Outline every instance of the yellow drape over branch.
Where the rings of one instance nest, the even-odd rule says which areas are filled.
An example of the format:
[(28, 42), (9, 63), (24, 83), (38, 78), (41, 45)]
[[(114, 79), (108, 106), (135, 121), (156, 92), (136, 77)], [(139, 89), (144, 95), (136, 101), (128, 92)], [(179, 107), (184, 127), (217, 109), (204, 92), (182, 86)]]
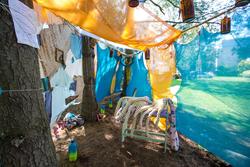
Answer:
[[(76, 25), (87, 31), (107, 40), (117, 43), (129, 46), (136, 49), (143, 50), (154, 47), (164, 45), (169, 45), (181, 35), (181, 31), (177, 30), (166, 23), (156, 16), (152, 14), (149, 10), (141, 6), (136, 8), (132, 8), (128, 7), (127, 0), (35, 0), (39, 5), (46, 9), (63, 18), (74, 25)], [(154, 20), (160, 22), (145, 22), (148, 20)]]

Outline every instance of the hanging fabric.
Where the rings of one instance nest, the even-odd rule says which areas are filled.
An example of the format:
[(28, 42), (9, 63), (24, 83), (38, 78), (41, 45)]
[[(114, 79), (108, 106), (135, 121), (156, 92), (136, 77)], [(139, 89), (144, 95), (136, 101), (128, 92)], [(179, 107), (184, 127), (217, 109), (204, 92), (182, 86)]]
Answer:
[[(70, 49), (67, 54), (65, 63), (66, 65), (65, 71), (73, 80), (74, 76), (82, 76), (82, 59), (79, 59), (75, 60), (75, 59), (71, 50), (72, 49)], [(72, 59), (74, 59), (73, 63), (72, 60)]]
[[(150, 84), (148, 78), (148, 72), (145, 66), (144, 59), (144, 53), (140, 52), (135, 56), (133, 58), (133, 62), (130, 66), (131, 72), (131, 78), (126, 90), (126, 95), (129, 96), (133, 96), (135, 93), (135, 97), (141, 97), (146, 96), (150, 98), (148, 99), (152, 99), (152, 92)], [(135, 92), (136, 90), (136, 94)]]
[(167, 24), (166, 22), (159, 18), (150, 11), (143, 6), (139, 6), (136, 8), (129, 8), (127, 0), (106, 1), (100, 0), (91, 1), (87, 0), (41, 0), (35, 0), (38, 4), (44, 8), (49, 10), (58, 16), (63, 18), (72, 24), (80, 27), (84, 30), (96, 35), (107, 40), (117, 43), (126, 45), (140, 50), (144, 50), (147, 48), (163, 45), (168, 45), (170, 44), (181, 35), (181, 31), (178, 30)]
[(35, 2), (33, 0), (33, 7), (35, 12), (36, 12), (39, 22), (43, 24), (49, 24), (47, 25), (54, 24), (63, 24), (63, 19), (55, 15), (51, 12), (50, 11), (45, 9), (40, 6)]
[(55, 123), (55, 122), (57, 118), (67, 107), (67, 106), (65, 103), (65, 99), (70, 96), (72, 95), (72, 93), (69, 89), (70, 85), (73, 81), (64, 70), (61, 66), (56, 73), (52, 77), (50, 81), (53, 88), (52, 95), (52, 111), (51, 124)]
[(170, 87), (172, 80), (172, 78), (176, 71), (175, 60), (175, 50), (173, 45), (171, 45), (167, 48), (169, 49), (152, 48), (151, 51), (152, 56), (148, 64), (149, 73), (150, 77), (150, 82), (152, 89), (152, 93), (154, 101), (155, 100), (163, 98), (172, 98), (173, 96), (170, 91)]
[(39, 29), (40, 31), (39, 24), (39, 23), (37, 19), (36, 14), (34, 11), (24, 4), (18, 0), (9, 0), (8, 2), (12, 17), (14, 25), (16, 35), (17, 39), (17, 42), (22, 44), (26, 44), (33, 47), (38, 48), (39, 48), (39, 44), (37, 35), (39, 34)]
[[(40, 78), (46, 78), (44, 77), (48, 74), (47, 73), (45, 69), (44, 62), (40, 60), (42, 59), (39, 57), (38, 58), (39, 68), (40, 74)], [(38, 56), (39, 56), (39, 55), (38, 54)]]
[(64, 70), (62, 67), (60, 67), (57, 72), (57, 73), (54, 74), (54, 76), (52, 76), (50, 82), (51, 82), (51, 86), (53, 87), (62, 86), (60, 87), (65, 87), (69, 88), (70, 84), (72, 83), (72, 79), (69, 76)]
[(115, 51), (113, 52), (114, 56), (112, 57), (110, 57), (110, 48), (106, 47), (108, 48), (103, 49), (99, 46), (99, 42), (96, 46), (97, 48), (97, 66), (96, 81), (96, 85), (95, 89), (96, 97), (97, 102), (99, 102), (105, 97), (110, 95), (110, 90), (113, 76), (116, 69), (116, 66), (117, 62), (115, 57), (117, 57), (117, 52)]
[(82, 40), (81, 36), (79, 36), (75, 34), (71, 34), (71, 50), (73, 54), (75, 59), (78, 60), (76, 59), (81, 59), (82, 57)]
[[(231, 16), (232, 31), (227, 35), (221, 35), (220, 32), (216, 33), (209, 33), (205, 28), (201, 28), (200, 33), (194, 40), (187, 44), (183, 45), (176, 43), (176, 51), (177, 67), (181, 74), (181, 87), (177, 94), (178, 100), (177, 117), (177, 122), (180, 122), (178, 129), (182, 134), (190, 136), (189, 138), (199, 143), (206, 148), (230, 163), (233, 166), (248, 166), (250, 157), (247, 151), (250, 148), (246, 145), (242, 145), (242, 141), (247, 141), (249, 136), (245, 129), (249, 128), (250, 117), (248, 117), (250, 96), (249, 91), (250, 82), (249, 78), (245, 77), (239, 69), (241, 62), (249, 63), (250, 57), (250, 38), (245, 32), (250, 30), (250, 15), (247, 17), (239, 17), (244, 15), (246, 10), (238, 10), (235, 14)], [(234, 128), (227, 128), (233, 126), (237, 126), (237, 130)], [(232, 158), (237, 152), (237, 158)], [(226, 138), (229, 142), (224, 142)], [(237, 135), (231, 135), (237, 132)], [(246, 13), (250, 13), (249, 9)], [(230, 147), (230, 154), (228, 151)], [(235, 35), (235, 39), (232, 35)]]
[(41, 79), (43, 87), (43, 91), (48, 91), (50, 88), (49, 78), (47, 77)]

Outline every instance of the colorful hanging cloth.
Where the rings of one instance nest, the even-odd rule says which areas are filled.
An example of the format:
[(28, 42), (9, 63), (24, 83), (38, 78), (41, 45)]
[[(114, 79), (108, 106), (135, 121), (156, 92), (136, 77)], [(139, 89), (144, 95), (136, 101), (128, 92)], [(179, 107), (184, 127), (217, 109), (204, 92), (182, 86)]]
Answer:
[(27, 6), (18, 0), (9, 0), (8, 2), (12, 17), (14, 25), (16, 35), (17, 39), (17, 42), (22, 44), (26, 44), (33, 47), (38, 48), (39, 48), (39, 44), (37, 35), (39, 34), (39, 24), (35, 12)]
[(116, 60), (117, 52), (115, 51), (114, 50), (113, 55), (111, 58), (110, 53), (110, 48), (106, 47), (108, 48), (102, 49), (97, 43), (97, 66), (96, 81), (96, 85), (95, 89), (96, 97), (97, 102), (99, 102), (105, 97), (110, 95), (110, 89), (112, 80), (115, 70), (117, 61)]
[(146, 96), (152, 99), (151, 87), (148, 78), (148, 72), (144, 64), (144, 55), (142, 52), (137, 55), (133, 57), (133, 62), (130, 67), (131, 69), (131, 78), (126, 90), (127, 97), (128, 96), (133, 96), (135, 89), (136, 91), (135, 97), (142, 97)]
[(180, 35), (181, 31), (178, 30), (169, 25), (164, 21), (159, 18), (143, 6), (142, 5), (136, 8), (129, 8), (127, 0), (117, 0), (113, 1), (95, 0), (92, 1), (88, 0), (35, 0), (39, 5), (46, 9), (63, 18), (74, 25), (78, 26), (87, 31), (107, 40), (117, 43), (126, 45), (140, 50), (144, 50), (149, 47), (154, 47), (167, 44), (168, 45), (175, 41)]
[(50, 24), (63, 24), (63, 19), (55, 15), (51, 12), (50, 11), (45, 9), (38, 5), (37, 4), (37, 3), (33, 1), (33, 7), (38, 17), (39, 22), (43, 24), (45, 23), (49, 25)]
[(149, 73), (150, 77), (150, 81), (152, 89), (153, 99), (155, 100), (163, 98), (172, 98), (173, 96), (170, 91), (170, 86), (172, 82), (173, 75), (174, 75), (176, 71), (175, 60), (175, 52), (174, 47), (175, 46), (171, 45), (166, 49), (152, 48), (150, 52), (151, 53), (151, 57), (149, 62), (148, 63)]
[(73, 79), (75, 75), (76, 76), (82, 76), (82, 59), (77, 59), (77, 60), (72, 62), (72, 59), (75, 59), (73, 54), (71, 50), (72, 49), (70, 49), (67, 54), (66, 60), (65, 62), (66, 66), (65, 70), (68, 75)]
[(82, 40), (81, 36), (79, 36), (75, 34), (71, 34), (71, 50), (73, 54), (75, 59), (81, 59), (82, 57)]

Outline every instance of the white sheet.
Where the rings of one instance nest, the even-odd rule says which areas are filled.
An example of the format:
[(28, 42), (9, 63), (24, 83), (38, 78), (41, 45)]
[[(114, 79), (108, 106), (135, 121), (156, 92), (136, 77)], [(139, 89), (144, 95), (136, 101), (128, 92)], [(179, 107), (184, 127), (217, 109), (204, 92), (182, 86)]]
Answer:
[(61, 66), (51, 79), (50, 81), (53, 88), (52, 95), (52, 112), (51, 125), (52, 127), (57, 118), (71, 103), (70, 102), (67, 106), (65, 103), (65, 98), (70, 97), (68, 96), (74, 95), (74, 91), (69, 90), (70, 85), (73, 81), (64, 70)]
[(39, 33), (40, 28), (39, 27), (39, 23), (37, 19), (36, 13), (31, 9), (27, 6), (18, 0), (8, 0), (9, 6), (14, 24), (16, 36), (17, 38), (17, 42), (22, 44), (26, 44), (33, 47), (38, 48), (39, 48), (39, 45), (37, 36)]
[(65, 70), (69, 76), (73, 79), (74, 75), (77, 76), (82, 76), (82, 59), (73, 60), (75, 61), (72, 63), (73, 54), (71, 50), (69, 50), (67, 54), (66, 60), (65, 62), (66, 66)]

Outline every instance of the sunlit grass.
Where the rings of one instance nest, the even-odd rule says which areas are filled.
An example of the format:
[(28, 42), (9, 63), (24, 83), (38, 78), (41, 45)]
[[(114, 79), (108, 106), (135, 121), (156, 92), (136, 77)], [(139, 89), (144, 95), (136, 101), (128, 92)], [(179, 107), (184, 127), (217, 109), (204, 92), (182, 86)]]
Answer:
[[(211, 79), (205, 79), (189, 81), (182, 83), (181, 89), (178, 93), (177, 128), (186, 135), (197, 142), (224, 159), (225, 159), (234, 165), (241, 161), (240, 163), (244, 164), (250, 162), (250, 159), (244, 158), (246, 157), (250, 157), (250, 115), (250, 79), (238, 77), (216, 77)], [(228, 152), (235, 152), (235, 155), (243, 155), (238, 157), (244, 157), (240, 160), (236, 158), (232, 158), (232, 154)]]

